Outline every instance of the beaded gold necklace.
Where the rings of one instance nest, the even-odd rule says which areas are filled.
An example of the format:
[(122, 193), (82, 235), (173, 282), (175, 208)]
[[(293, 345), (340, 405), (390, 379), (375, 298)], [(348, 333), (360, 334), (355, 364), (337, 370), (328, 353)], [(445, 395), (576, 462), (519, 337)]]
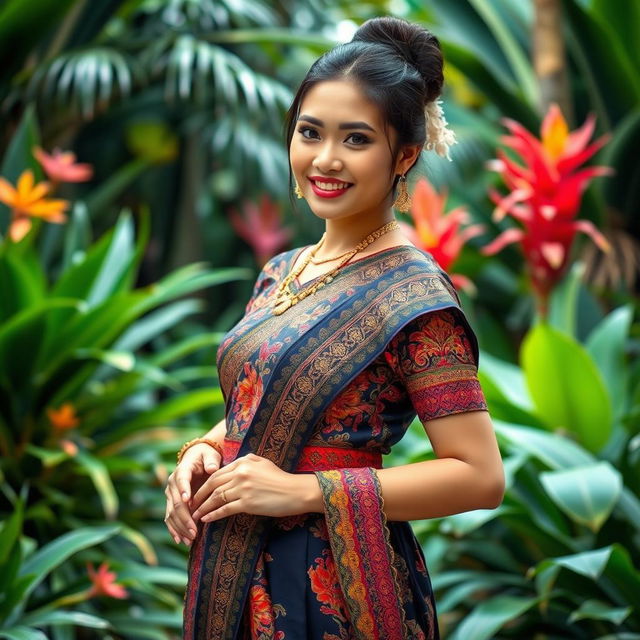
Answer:
[(291, 292), (290, 285), (302, 272), (312, 259), (323, 244), (325, 239), (325, 234), (300, 264), (285, 277), (279, 285), (274, 295), (273, 310), (274, 315), (280, 315), (299, 302), (333, 280), (337, 272), (355, 255), (381, 236), (395, 229), (400, 228), (398, 222), (393, 220), (369, 234), (349, 252), (342, 254), (345, 258), (335, 267), (314, 281), (308, 286), (295, 293)]

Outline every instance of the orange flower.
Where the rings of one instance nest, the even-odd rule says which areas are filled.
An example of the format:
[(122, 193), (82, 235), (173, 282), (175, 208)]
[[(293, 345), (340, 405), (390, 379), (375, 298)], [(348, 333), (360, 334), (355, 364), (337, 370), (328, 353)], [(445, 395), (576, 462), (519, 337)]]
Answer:
[(60, 432), (75, 428), (79, 424), (79, 420), (76, 416), (74, 406), (70, 403), (65, 403), (57, 409), (47, 408), (47, 414), (51, 423), (53, 426), (55, 431)]
[(402, 223), (403, 231), (415, 246), (429, 252), (444, 271), (448, 272), (454, 285), (472, 292), (474, 287), (470, 280), (463, 275), (449, 273), (450, 269), (460, 254), (464, 245), (469, 239), (483, 233), (484, 227), (479, 224), (471, 225), (461, 230), (461, 225), (469, 222), (469, 214), (462, 206), (445, 213), (446, 193), (439, 194), (426, 179), (419, 179), (412, 196), (411, 216), (414, 227)]
[(52, 154), (48, 154), (39, 147), (33, 148), (33, 154), (41, 165), (49, 178), (55, 183), (62, 182), (84, 182), (90, 180), (93, 175), (93, 169), (90, 164), (82, 163), (76, 163), (76, 155), (70, 151), (64, 152), (58, 148), (55, 148)]
[(128, 597), (128, 592), (123, 586), (115, 583), (117, 576), (115, 572), (108, 571), (108, 565), (106, 562), (101, 564), (97, 571), (93, 569), (93, 565), (89, 563), (87, 567), (88, 574), (90, 579), (93, 584), (88, 593), (88, 597), (101, 596), (105, 596), (120, 599), (124, 599)]
[(252, 367), (250, 363), (244, 363), (244, 370), (245, 377), (237, 386), (237, 392), (235, 398), (235, 411), (237, 420), (246, 423), (250, 422), (255, 412), (258, 403), (262, 397), (263, 389), (262, 379), (256, 369)]
[(9, 235), (13, 241), (19, 241), (27, 234), (31, 227), (29, 216), (41, 218), (48, 222), (59, 223), (66, 221), (66, 216), (63, 212), (68, 208), (69, 202), (65, 200), (57, 200), (44, 198), (50, 192), (50, 184), (46, 182), (35, 183), (34, 175), (31, 169), (26, 169), (21, 175), (18, 180), (16, 189), (6, 180), (0, 176), (0, 201), (11, 208), (13, 219), (9, 228)]

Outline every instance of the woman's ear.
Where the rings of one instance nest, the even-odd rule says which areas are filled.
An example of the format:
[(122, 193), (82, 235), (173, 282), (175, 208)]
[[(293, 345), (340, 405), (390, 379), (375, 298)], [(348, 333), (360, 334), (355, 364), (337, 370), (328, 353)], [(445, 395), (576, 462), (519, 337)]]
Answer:
[(399, 153), (394, 172), (394, 174), (404, 174), (412, 167), (423, 148), (424, 144), (419, 144), (415, 145), (406, 145), (402, 147)]

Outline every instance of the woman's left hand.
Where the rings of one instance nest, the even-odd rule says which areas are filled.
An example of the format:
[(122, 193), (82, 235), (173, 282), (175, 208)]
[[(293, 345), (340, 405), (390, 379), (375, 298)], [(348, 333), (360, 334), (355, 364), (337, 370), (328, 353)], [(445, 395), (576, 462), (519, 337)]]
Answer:
[(317, 484), (315, 476), (304, 478), (304, 474), (293, 474), (285, 472), (268, 459), (250, 453), (217, 470), (207, 479), (194, 496), (191, 503), (193, 521), (209, 522), (240, 513), (278, 517), (296, 515), (305, 512), (305, 492), (310, 482)]

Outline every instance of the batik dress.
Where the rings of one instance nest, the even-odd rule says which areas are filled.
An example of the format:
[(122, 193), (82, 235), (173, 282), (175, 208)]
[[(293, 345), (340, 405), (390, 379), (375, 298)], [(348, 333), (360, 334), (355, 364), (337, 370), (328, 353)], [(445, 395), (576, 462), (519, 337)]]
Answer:
[[(315, 473), (322, 489), (325, 511), (269, 520), (264, 530), (250, 543), (244, 543), (243, 526), (253, 533), (256, 516), (215, 533), (201, 530), (192, 548), (185, 611), (185, 638), (260, 640), (439, 639), (435, 601), (423, 552), (407, 522), (386, 522), (376, 470), (382, 467), (382, 457), (402, 438), (416, 414), (423, 423), (445, 415), (488, 409), (477, 376), (478, 351), (476, 338), (461, 309), (451, 283), (429, 255), (412, 247), (395, 247), (372, 254), (346, 265), (335, 281), (280, 316), (273, 316), (270, 306), (277, 285), (290, 270), (302, 250), (287, 251), (270, 260), (258, 278), (244, 318), (227, 334), (218, 351), (218, 364), (226, 406), (225, 464), (250, 450), (280, 461), (282, 467), (296, 473)], [(280, 429), (275, 425), (280, 414), (297, 416)], [(290, 438), (279, 450), (297, 452), (277, 456), (273, 442)], [(254, 432), (261, 421), (272, 425), (257, 437)], [(306, 432), (299, 442), (291, 432), (295, 426)], [(277, 373), (286, 352), (292, 363)], [(296, 376), (297, 397), (287, 374)], [(235, 569), (244, 575), (231, 577), (235, 556)], [(306, 412), (297, 406), (308, 401)]]

